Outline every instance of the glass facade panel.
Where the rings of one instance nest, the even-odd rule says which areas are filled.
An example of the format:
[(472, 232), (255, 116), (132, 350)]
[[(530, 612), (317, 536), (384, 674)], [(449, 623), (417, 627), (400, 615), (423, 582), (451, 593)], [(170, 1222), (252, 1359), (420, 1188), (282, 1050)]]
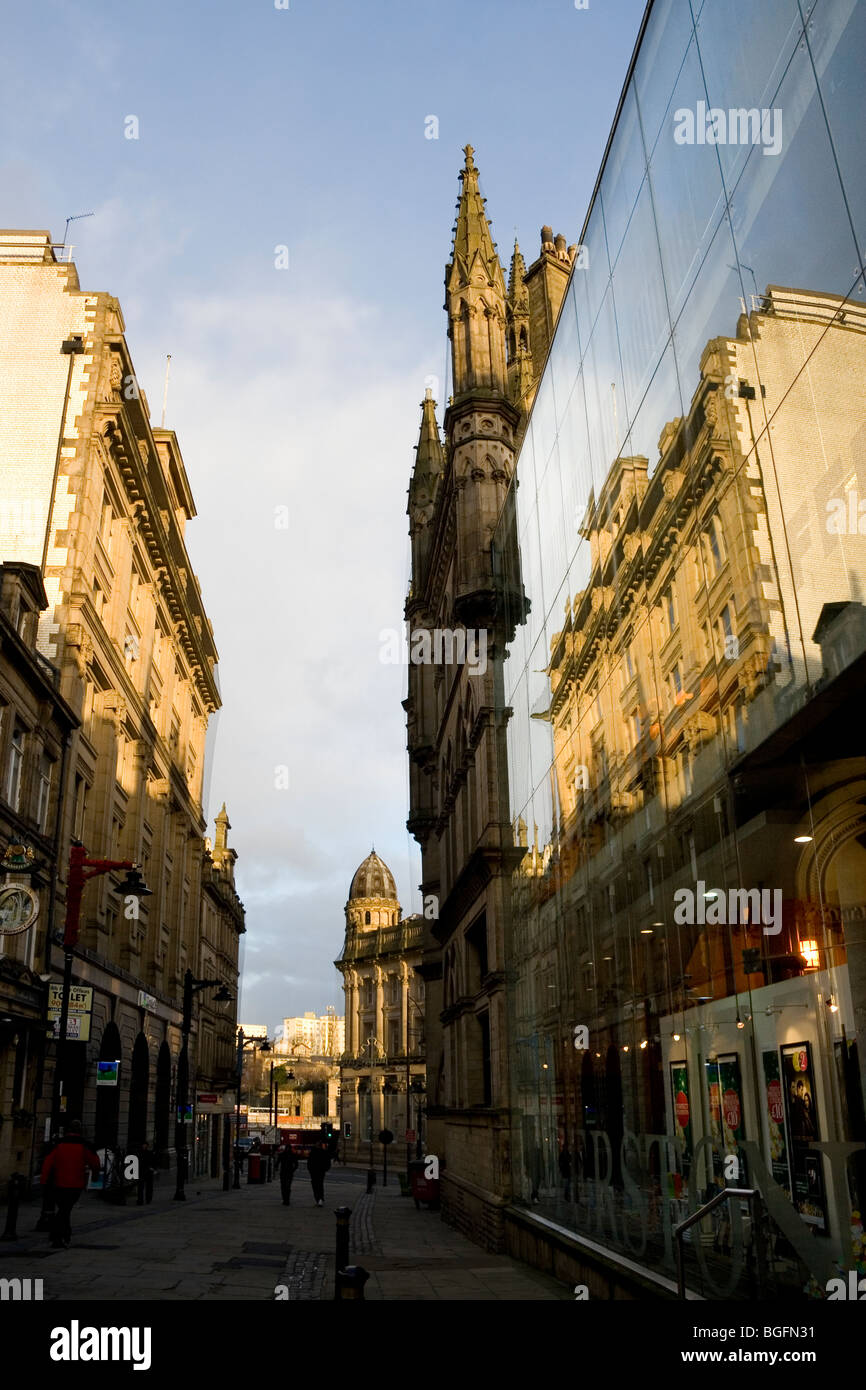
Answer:
[[(683, 1239), (687, 1283), (711, 1297), (821, 1297), (836, 1263), (850, 1268), (852, 1214), (866, 1202), (863, 1029), (866, 1025), (866, 761), (858, 732), (866, 665), (866, 321), (861, 269), (863, 196), (855, 150), (866, 43), (863, 11), (842, 0), (719, 0), (660, 0), (652, 7), (589, 222), (590, 264), (576, 266), (517, 467), (519, 507), (531, 517), (508, 548), (509, 506), (499, 528), (509, 593), (529, 599), (529, 614), (512, 600), (503, 688), (515, 690), (507, 736), (514, 843), (525, 851), (512, 877), (508, 926), (513, 1185), (518, 1201), (574, 1235), (617, 1250), (669, 1280), (676, 1270), (677, 1225), (725, 1186), (755, 1186), (760, 1198), (714, 1208)], [(724, 138), (706, 138), (711, 107), (725, 113)]]

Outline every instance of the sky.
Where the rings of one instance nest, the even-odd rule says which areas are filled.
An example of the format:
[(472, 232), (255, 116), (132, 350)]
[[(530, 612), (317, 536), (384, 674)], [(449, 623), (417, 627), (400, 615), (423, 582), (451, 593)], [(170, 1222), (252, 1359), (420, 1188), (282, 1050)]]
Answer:
[(274, 1027), (284, 1017), (344, 1004), (337, 970), (350, 878), (373, 845), (393, 870), (404, 914), (421, 910), (419, 850), (407, 832), (406, 667), (382, 661), (389, 632), (400, 632), (410, 566), (406, 504), (425, 384), (431, 378), (443, 414), (447, 344), (443, 285), (465, 143), (471, 143), (505, 273), (516, 233), (528, 264), (537, 256), (543, 223), (577, 243), (641, 21), (645, 0), (498, 0), (285, 0), (153, 0), (133, 6), (73, 3), (14, 7), (6, 13), (0, 67), (0, 226), (47, 230), (61, 243), (67, 217), (93, 212), (68, 227), (82, 290), (111, 292), (120, 301), (133, 362), (157, 426), (162, 412), (166, 356), (171, 355), (166, 424), (177, 433), (199, 515), (187, 527), (187, 544), (215, 632), (223, 707), (211, 724), (205, 812), (210, 822), (225, 800), (238, 859), (235, 880), (246, 909), (240, 1020)]

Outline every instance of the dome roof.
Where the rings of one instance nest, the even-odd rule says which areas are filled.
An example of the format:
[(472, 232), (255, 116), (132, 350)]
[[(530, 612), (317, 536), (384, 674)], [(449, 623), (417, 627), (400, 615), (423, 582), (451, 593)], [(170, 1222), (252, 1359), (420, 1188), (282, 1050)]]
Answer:
[(349, 900), (375, 898), (380, 898), (397, 902), (397, 889), (392, 873), (375, 851), (371, 850), (369, 856), (363, 861), (354, 874), (350, 889)]

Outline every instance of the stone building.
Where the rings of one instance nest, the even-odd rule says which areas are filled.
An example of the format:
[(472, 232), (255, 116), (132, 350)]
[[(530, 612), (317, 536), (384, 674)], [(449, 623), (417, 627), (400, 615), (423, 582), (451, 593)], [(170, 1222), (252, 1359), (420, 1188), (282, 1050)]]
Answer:
[(284, 1018), (282, 1035), (277, 1038), (275, 1050), (278, 1054), (287, 1056), (328, 1057), (341, 1056), (345, 1050), (345, 1019), (337, 1015), (332, 1006), (328, 1006), (328, 1011), (321, 1016), (309, 1011), (303, 1015)]
[(346, 1041), (341, 1063), (341, 1127), (351, 1126), (344, 1148), (347, 1158), (368, 1157), (368, 1142), (386, 1128), (394, 1132), (396, 1155), (403, 1156), (406, 1130), (415, 1131), (417, 1144), (423, 1124), (423, 1095), (425, 1087), (425, 988), (419, 972), (424, 941), (425, 920), (416, 916), (403, 919), (393, 874), (373, 849), (354, 874), (345, 910), (346, 924), (343, 952), (335, 964), (344, 979)]
[[(411, 652), (424, 653), (420, 634), (430, 633), (431, 661), (410, 659), (406, 707), (410, 764), (410, 828), (421, 847), (424, 900), (430, 907), (434, 948), (426, 952), (422, 969), (428, 992), (428, 1149), (447, 1161), (441, 1196), (444, 1216), (493, 1249), (502, 1245), (502, 1210), (510, 1192), (505, 987), (504, 894), (521, 851), (514, 850), (508, 812), (502, 701), (495, 689), (504, 636), (502, 602), (490, 544), (507, 496), (517, 454), (576, 251), (545, 226), (539, 256), (528, 270), (516, 242), (507, 287), (480, 191), (472, 146), (466, 146), (451, 257), (445, 279), (453, 390), (445, 415), (442, 442), (430, 393), (422, 406), (421, 430), (409, 492), (412, 575), (406, 610)], [(464, 650), (484, 659), (459, 660), (462, 632)]]
[[(47, 927), (54, 919), (53, 907), (56, 896), (58, 847), (69, 847), (70, 745), (79, 721), (59, 690), (59, 672), (36, 648), (36, 629), (47, 602), (39, 567), (28, 563), (8, 561), (0, 566), (0, 859), (5, 882), (0, 893), (0, 1184), (14, 1171), (27, 1174), (31, 1161), (41, 1081), (46, 1060), (47, 960)], [(19, 908), (15, 889), (34, 894), (31, 910)]]
[[(74, 983), (94, 990), (90, 1041), (67, 1045), (66, 1114), (79, 1114), (97, 1142), (126, 1147), (148, 1136), (164, 1154), (173, 1141), (172, 1094), (180, 1041), (182, 982), (187, 967), (200, 978), (208, 962), (236, 993), (238, 936), (244, 915), (233, 894), (226, 847), (208, 864), (202, 796), (207, 724), (220, 702), (215, 676), (217, 649), (186, 546), (185, 529), (195, 510), (178, 441), (171, 429), (155, 428), (126, 343), (121, 309), (114, 296), (81, 291), (74, 263), (57, 260), (47, 232), (0, 232), (0, 434), (4, 503), (0, 519), (0, 555), (40, 567), (48, 602), (39, 624), (38, 649), (60, 672), (60, 692), (81, 722), (69, 752), (73, 832), (93, 857), (135, 861), (152, 892), (130, 917), (120, 894), (122, 875), (108, 874), (86, 884)], [(119, 1086), (95, 1086), (96, 1061), (120, 1059)], [(202, 901), (214, 902), (216, 871), (229, 900), (215, 910), (231, 927), (217, 929)], [(60, 846), (56, 924), (62, 926), (67, 848)], [(200, 994), (194, 1012), (191, 1056), (194, 1063)], [(57, 971), (56, 955), (42, 969)]]
[[(196, 1172), (215, 1176), (228, 1167), (231, 1151), (231, 1117), (236, 1103), (236, 1006), (215, 1004), (212, 989), (199, 993), (196, 1059)], [(229, 820), (224, 803), (216, 818), (214, 841), (206, 837), (202, 863), (200, 958), (199, 976), (203, 979), (238, 979), (238, 937), (246, 931), (244, 909), (236, 890), (234, 874), (237, 852), (228, 845)]]

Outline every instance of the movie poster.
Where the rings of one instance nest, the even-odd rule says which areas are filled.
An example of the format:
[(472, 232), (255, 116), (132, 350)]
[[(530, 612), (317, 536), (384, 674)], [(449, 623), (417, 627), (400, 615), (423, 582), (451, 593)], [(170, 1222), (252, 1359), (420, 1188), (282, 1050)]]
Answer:
[(682, 1148), (684, 1174), (688, 1177), (692, 1153), (692, 1118), (687, 1064), (683, 1061), (670, 1063), (673, 1120), (675, 1137), (680, 1141)]
[(736, 1153), (740, 1165), (736, 1180), (741, 1186), (746, 1180), (745, 1154), (739, 1150), (739, 1141), (745, 1137), (745, 1129), (740, 1066), (738, 1054), (727, 1054), (705, 1063), (709, 1104), (711, 1135), (713, 1140), (713, 1168), (717, 1178), (724, 1182), (723, 1159)]
[(793, 1202), (804, 1221), (824, 1233), (828, 1230), (826, 1197), (820, 1153), (807, 1147), (810, 1142), (820, 1138), (815, 1080), (810, 1043), (803, 1042), (781, 1047), (781, 1078), (786, 1110), (793, 1182)]
[(772, 1175), (775, 1182), (785, 1190), (790, 1198), (792, 1194), (785, 1123), (785, 1108), (778, 1056), (775, 1051), (766, 1051), (762, 1055)]

